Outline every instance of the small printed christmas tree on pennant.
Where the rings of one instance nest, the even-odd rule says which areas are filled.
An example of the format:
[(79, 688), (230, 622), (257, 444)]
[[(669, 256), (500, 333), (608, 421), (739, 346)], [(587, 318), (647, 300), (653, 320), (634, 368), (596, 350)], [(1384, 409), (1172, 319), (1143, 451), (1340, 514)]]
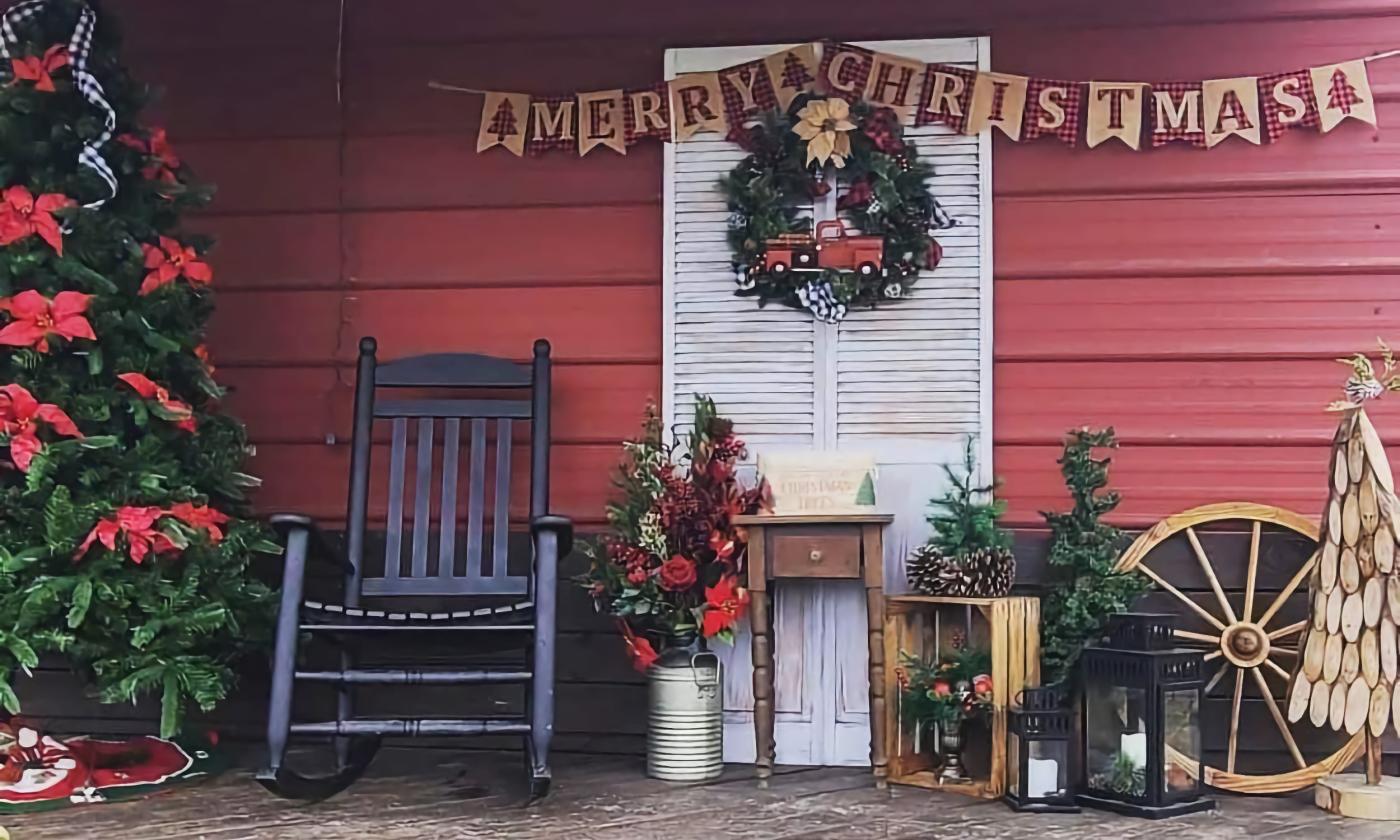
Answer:
[(1344, 71), (1339, 68), (1333, 72), (1328, 92), (1328, 108), (1337, 109), (1343, 113), (1349, 115), (1353, 107), (1358, 101), (1357, 91), (1350, 83)]
[(503, 142), (507, 137), (515, 135), (518, 131), (516, 118), (512, 104), (509, 99), (502, 99), (488, 127), (487, 131), (495, 136), (498, 142)]
[(784, 58), (783, 70), (780, 83), (782, 87), (794, 90), (804, 90), (815, 81), (807, 67), (795, 53), (787, 52)]
[(1400, 693), (1395, 690), (1400, 664), (1397, 654), (1397, 627), (1400, 623), (1400, 569), (1396, 568), (1397, 543), (1400, 539), (1400, 507), (1393, 475), (1380, 437), (1365, 411), (1364, 403), (1389, 391), (1400, 391), (1400, 374), (1391, 351), (1381, 343), (1383, 363), (1380, 372), (1364, 354), (1342, 361), (1353, 368), (1345, 388), (1345, 398), (1328, 407), (1342, 414), (1332, 445), (1328, 498), (1309, 588), (1310, 618), (1300, 642), (1302, 655), (1289, 689), (1288, 719), (1295, 722), (1307, 715), (1315, 726), (1367, 734), (1367, 784), (1380, 783), (1380, 738), (1392, 720), (1400, 731)]
[(1373, 125), (1377, 124), (1374, 100), (1370, 86), (1365, 59), (1351, 61), (1309, 68), (1309, 72), (1320, 120), (1319, 127), (1322, 132), (1330, 131), (1346, 119), (1356, 119)]
[(120, 65), (113, 29), (80, 0), (51, 0), (6, 11), (10, 82), (0, 89), (0, 490), (0, 705), (20, 712), (19, 694), (10, 680), (34, 667), (41, 653), (63, 654), (107, 702), (129, 702), (150, 691), (161, 695), (161, 732), (174, 733), (188, 701), (207, 711), (224, 698), (234, 678), (233, 659), (264, 641), (273, 606), (270, 591), (248, 574), (253, 553), (278, 551), (259, 524), (239, 517), (246, 509), (245, 490), (257, 481), (240, 470), (250, 450), (242, 424), (218, 410), (223, 391), (214, 381), (203, 341), (213, 304), (207, 239), (182, 230), (182, 215), (210, 197), (174, 152), (163, 129), (139, 119), (149, 92)]

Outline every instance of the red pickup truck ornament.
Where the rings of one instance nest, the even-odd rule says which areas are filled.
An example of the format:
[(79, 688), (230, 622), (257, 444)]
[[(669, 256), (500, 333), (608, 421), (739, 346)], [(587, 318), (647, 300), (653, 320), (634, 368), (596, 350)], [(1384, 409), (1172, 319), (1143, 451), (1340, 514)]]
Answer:
[(878, 276), (882, 271), (884, 242), (881, 236), (850, 235), (840, 220), (830, 220), (817, 223), (815, 234), (785, 234), (765, 242), (764, 270), (775, 275), (782, 275), (789, 271), (819, 271), (830, 269), (853, 271), (864, 277)]

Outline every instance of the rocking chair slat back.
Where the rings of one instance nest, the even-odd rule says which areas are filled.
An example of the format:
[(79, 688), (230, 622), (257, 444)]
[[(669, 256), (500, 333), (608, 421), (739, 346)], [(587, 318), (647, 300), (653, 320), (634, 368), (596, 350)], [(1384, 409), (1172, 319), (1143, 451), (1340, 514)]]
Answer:
[[(530, 574), (511, 574), (508, 561), (514, 420), (531, 421), (530, 515), (548, 511), (548, 424), (538, 420), (548, 416), (549, 363), (547, 343), (537, 343), (532, 369), (505, 360), (466, 354), (438, 354), (376, 365), (372, 340), (362, 341), (352, 458), (352, 486), (349, 522), (354, 572), (350, 582), (367, 596), (520, 595), (531, 592)], [(388, 421), (391, 430), (384, 568), (381, 576), (363, 576), (362, 557), (367, 515), (370, 447), (361, 445), (370, 437), (375, 420)], [(376, 399), (379, 387), (491, 389), (531, 388), (531, 399)], [(465, 503), (465, 563), (459, 564), (460, 504)], [(465, 500), (458, 488), (463, 448), (467, 455)], [(412, 533), (406, 537), (404, 520), (410, 491), (412, 495)], [(470, 445), (461, 446), (463, 421), (469, 421)], [(487, 485), (488, 460), (494, 454), (494, 484)], [(437, 532), (436, 569), (430, 564), (435, 523)], [(410, 438), (416, 447), (412, 467), (408, 462)], [(495, 437), (494, 453), (488, 445), (492, 433)], [(491, 529), (489, 551), (485, 531)], [(410, 555), (405, 564), (405, 541)]]

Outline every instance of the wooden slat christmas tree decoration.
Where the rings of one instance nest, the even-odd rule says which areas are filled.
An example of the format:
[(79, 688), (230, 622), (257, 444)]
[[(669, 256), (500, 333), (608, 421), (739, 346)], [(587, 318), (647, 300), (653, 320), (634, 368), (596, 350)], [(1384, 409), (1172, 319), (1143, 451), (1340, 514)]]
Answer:
[(1342, 415), (1332, 446), (1328, 494), (1316, 567), (1311, 575), (1309, 605), (1311, 614), (1301, 647), (1303, 654), (1291, 680), (1288, 715), (1292, 722), (1308, 716), (1314, 725), (1366, 735), (1365, 776), (1343, 773), (1319, 780), (1316, 796), (1318, 806), (1338, 814), (1375, 819), (1400, 819), (1400, 780), (1381, 778), (1381, 737), (1389, 724), (1400, 733), (1400, 693), (1397, 689), (1397, 626), (1400, 622), (1400, 570), (1394, 566), (1400, 534), (1400, 507), (1394, 477), (1379, 435), (1365, 412), (1364, 403), (1389, 391), (1400, 391), (1400, 378), (1392, 352), (1382, 343), (1383, 367), (1379, 374), (1365, 354), (1344, 361), (1354, 370), (1345, 387), (1346, 399), (1328, 406)]

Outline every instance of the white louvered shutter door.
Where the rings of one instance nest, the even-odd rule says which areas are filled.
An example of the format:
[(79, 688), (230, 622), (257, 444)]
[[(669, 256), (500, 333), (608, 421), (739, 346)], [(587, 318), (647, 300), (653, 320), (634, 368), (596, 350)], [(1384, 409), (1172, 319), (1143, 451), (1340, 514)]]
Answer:
[[(693, 393), (710, 394), (755, 453), (779, 448), (828, 449), (875, 453), (878, 463), (877, 496), (880, 509), (898, 515), (886, 539), (886, 589), (902, 590), (904, 555), (928, 534), (924, 516), (928, 499), (943, 488), (940, 465), (959, 456), (965, 435), (978, 435), (982, 466), (990, 465), (990, 239), (985, 230), (990, 211), (990, 139), (957, 135), (942, 127), (906, 128), (906, 135), (936, 169), (929, 188), (960, 225), (936, 236), (944, 247), (944, 263), (918, 280), (909, 299), (872, 311), (852, 311), (839, 326), (817, 323), (809, 313), (775, 305), (760, 310), (754, 299), (737, 297), (727, 241), (728, 213), (718, 182), (746, 153), (713, 133), (666, 146), (665, 255), (663, 302), (663, 419), (669, 424), (688, 424), (693, 414)], [(781, 587), (774, 606), (778, 762), (796, 764), (869, 764), (865, 602), (860, 588), (832, 582), (788, 583)], [(751, 670), (748, 633), (742, 633), (734, 648), (719, 651), (725, 660), (725, 760), (753, 761)], [(958, 39), (860, 43), (863, 47), (924, 60), (986, 69), (987, 39)], [(712, 71), (765, 56), (783, 45), (668, 50), (666, 78), (682, 73)], [(835, 193), (811, 212), (824, 220), (834, 213)]]

